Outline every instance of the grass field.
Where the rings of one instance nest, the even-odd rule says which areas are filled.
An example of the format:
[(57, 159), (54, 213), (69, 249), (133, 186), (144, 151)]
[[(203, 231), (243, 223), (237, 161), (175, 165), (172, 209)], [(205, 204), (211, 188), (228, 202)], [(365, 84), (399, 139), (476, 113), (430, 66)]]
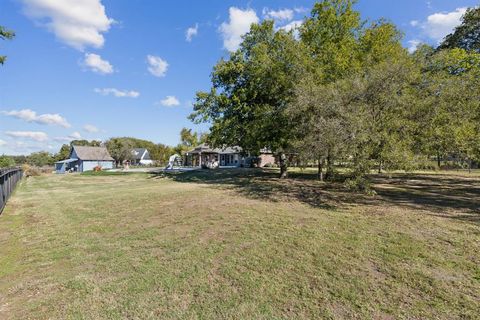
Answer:
[(375, 197), (348, 193), (338, 184), (323, 184), (297, 171), (286, 181), (277, 180), (273, 172), (241, 169), (181, 173), (170, 176), (138, 174), (120, 175), (51, 175), (29, 178), (19, 186), (0, 219), (0, 319), (346, 319), (478, 319), (480, 312), (480, 176), (460, 174), (375, 176)]

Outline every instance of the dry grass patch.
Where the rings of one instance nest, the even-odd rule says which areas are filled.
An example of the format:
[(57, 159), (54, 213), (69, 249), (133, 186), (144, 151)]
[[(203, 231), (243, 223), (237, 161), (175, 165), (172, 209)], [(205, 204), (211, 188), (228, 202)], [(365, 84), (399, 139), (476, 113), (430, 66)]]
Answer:
[[(272, 173), (252, 170), (197, 172), (167, 177), (150, 176), (141, 174), (112, 176), (44, 176), (30, 178), (21, 184), (0, 220), (0, 318), (143, 319), (214, 319), (363, 318), (396, 319), (455, 318), (476, 319), (480, 306), (480, 227), (475, 206), (479, 180), (463, 180), (455, 187), (458, 177), (419, 176), (378, 177), (378, 196), (374, 198), (349, 194), (338, 185), (327, 185), (295, 175), (286, 183), (272, 178)], [(452, 195), (462, 201), (456, 209), (451, 201)], [(445, 202), (432, 202), (428, 197), (445, 197)], [(463, 189), (471, 196), (463, 196)]]

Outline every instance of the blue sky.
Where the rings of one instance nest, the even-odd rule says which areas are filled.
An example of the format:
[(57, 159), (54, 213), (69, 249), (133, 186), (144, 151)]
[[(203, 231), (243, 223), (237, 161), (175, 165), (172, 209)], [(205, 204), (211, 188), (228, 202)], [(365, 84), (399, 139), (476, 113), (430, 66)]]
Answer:
[[(277, 27), (289, 28), (299, 24), (307, 14), (315, 1), (289, 0), (209, 1), (101, 0), (0, 0), (0, 24), (14, 30), (17, 35), (14, 41), (0, 41), (0, 54), (9, 56), (6, 64), (0, 67), (0, 154), (25, 154), (40, 150), (57, 152), (61, 144), (74, 138), (97, 139), (105, 140), (114, 136), (132, 136), (172, 145), (178, 143), (180, 129), (185, 126), (204, 132), (207, 127), (196, 127), (187, 119), (196, 91), (210, 89), (209, 76), (213, 66), (220, 58), (236, 48), (240, 37), (250, 23), (268, 18), (275, 19)], [(478, 0), (405, 0), (401, 1), (359, 0), (356, 6), (365, 19), (373, 20), (383, 17), (393, 22), (405, 33), (404, 46), (412, 51), (419, 42), (435, 44), (457, 25), (466, 7), (478, 5)]]

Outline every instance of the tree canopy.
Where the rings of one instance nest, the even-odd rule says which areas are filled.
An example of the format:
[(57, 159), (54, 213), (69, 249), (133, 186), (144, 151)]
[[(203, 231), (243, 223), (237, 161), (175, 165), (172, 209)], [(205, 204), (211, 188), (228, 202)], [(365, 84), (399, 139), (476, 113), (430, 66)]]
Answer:
[(455, 28), (454, 32), (446, 36), (446, 37), (442, 43), (439, 47), (439, 49), (448, 49), (459, 48), (464, 49), (468, 51), (474, 51), (480, 54), (480, 7), (475, 7), (468, 9), (462, 18), (462, 23)]
[(469, 9), (463, 18), (463, 22), (437, 50), (423, 45), (412, 55), (401, 44), (402, 34), (395, 25), (384, 19), (367, 23), (354, 8), (354, 0), (324, 0), (316, 3), (298, 31), (276, 29), (272, 20), (253, 24), (237, 50), (216, 64), (211, 75), (212, 87), (208, 92), (198, 92), (191, 119), (195, 122), (205, 122), (211, 125), (209, 140), (214, 146), (238, 145), (251, 155), (266, 147), (278, 153), (285, 152), (293, 153), (304, 162), (316, 162), (319, 166), (319, 176), (323, 177), (323, 167), (327, 167), (327, 176), (331, 174), (336, 160), (348, 163), (354, 176), (365, 176), (375, 165), (378, 170), (410, 169), (430, 156), (441, 158), (453, 156), (468, 162), (480, 161), (479, 93), (478, 8)]

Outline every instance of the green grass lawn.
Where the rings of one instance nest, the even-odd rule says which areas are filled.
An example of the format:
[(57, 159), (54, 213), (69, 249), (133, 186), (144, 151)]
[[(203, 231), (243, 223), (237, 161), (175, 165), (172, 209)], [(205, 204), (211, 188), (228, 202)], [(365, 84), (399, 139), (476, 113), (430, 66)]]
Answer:
[(384, 319), (478, 319), (480, 312), (480, 176), (442, 175), (412, 174), (374, 177), (377, 196), (371, 197), (346, 192), (340, 184), (324, 184), (306, 177), (306, 173), (294, 172), (287, 181), (276, 180), (274, 172), (241, 169), (181, 173), (169, 176), (140, 174), (120, 175), (49, 175), (29, 178), (20, 184), (0, 219), (0, 319)]

